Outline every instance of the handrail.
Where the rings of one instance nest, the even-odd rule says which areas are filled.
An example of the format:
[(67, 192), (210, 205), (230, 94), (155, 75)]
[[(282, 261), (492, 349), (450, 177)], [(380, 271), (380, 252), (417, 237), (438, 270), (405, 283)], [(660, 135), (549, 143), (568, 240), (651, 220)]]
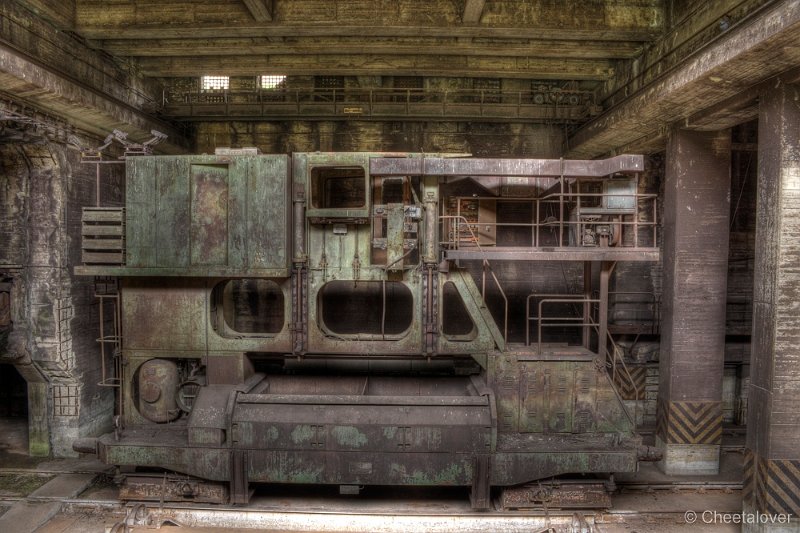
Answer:
[(505, 342), (507, 342), (508, 316), (508, 299), (499, 281), (491, 267), (486, 253), (480, 245), (479, 241), (472, 230), (469, 223), (464, 216), (456, 215), (443, 215), (439, 217), (440, 220), (454, 220), (456, 223), (456, 234), (460, 234), (459, 220), (463, 220), (467, 227), (479, 251), (485, 257), (482, 259), (483, 275), (483, 279), (481, 295), (485, 303), (485, 276), (487, 267), (504, 301), (504, 330), (503, 337)]
[[(581, 227), (588, 228), (611, 225), (617, 228), (619, 235), (612, 245), (617, 248), (640, 249), (639, 230), (652, 228), (652, 245), (642, 248), (657, 248), (659, 226), (657, 211), (657, 195), (652, 193), (579, 193), (566, 190), (562, 193), (551, 193), (538, 198), (512, 198), (508, 199), (495, 197), (456, 197), (457, 206), (463, 200), (499, 200), (517, 203), (531, 203), (534, 221), (507, 223), (484, 221), (467, 222), (467, 224), (488, 227), (527, 227), (531, 229), (531, 243), (534, 248), (542, 246), (542, 228), (560, 228), (556, 245), (560, 247), (569, 246), (584, 247), (580, 242), (570, 243), (570, 237), (563, 238), (572, 234), (579, 242), (582, 237), (579, 233)], [(563, 201), (580, 204), (580, 198), (630, 198), (634, 200), (635, 206), (632, 212), (619, 212), (619, 210), (593, 211), (581, 213), (582, 216), (602, 216), (610, 220), (592, 220), (581, 218), (561, 220), (556, 217), (540, 219), (543, 213), (548, 214), (543, 206), (561, 206)], [(639, 220), (639, 213), (651, 212), (651, 220)], [(454, 237), (457, 249), (460, 234), (456, 233)], [(595, 208), (583, 206), (583, 210)]]
[[(583, 298), (579, 299), (571, 298), (548, 298), (540, 300), (538, 307), (538, 322), (537, 334), (538, 336), (537, 347), (540, 354), (542, 353), (541, 347), (542, 343), (542, 327), (596, 327), (599, 325), (594, 322), (586, 322), (574, 323), (577, 321), (584, 321), (583, 317), (542, 317), (543, 304), (548, 303), (599, 303), (600, 300), (589, 299)], [(565, 323), (559, 323), (543, 324), (547, 320), (565, 320)]]
[(634, 426), (638, 415), (638, 401), (640, 397), (639, 389), (628, 368), (621, 353), (621, 350), (614, 340), (610, 332), (607, 332), (607, 341), (605, 345), (607, 364), (608, 365), (608, 358), (609, 354), (608, 345), (608, 341), (610, 341), (613, 354), (611, 358), (611, 370), (612, 368), (611, 379), (612, 385), (617, 393), (619, 394), (614, 383), (614, 380), (617, 374), (616, 363), (618, 358), (624, 372), (623, 375), (631, 385), (634, 391), (634, 395), (636, 402), (634, 402)]
[[(530, 322), (535, 321), (540, 322), (540, 320), (559, 320), (563, 319), (572, 321), (577, 320), (582, 320), (582, 317), (548, 317), (546, 318), (541, 316), (542, 311), (540, 307), (538, 316), (531, 316), (530, 311), (530, 301), (534, 298), (543, 298), (543, 301), (549, 301), (554, 298), (568, 298), (570, 303), (592, 303), (584, 299), (584, 295), (580, 294), (544, 293), (531, 293), (526, 299), (526, 346), (530, 346)], [(541, 340), (541, 328), (538, 328), (538, 339)], [(581, 327), (590, 327), (595, 324), (585, 325), (582, 324)], [(539, 342), (539, 350), (541, 353), (541, 342)], [(577, 324), (570, 324), (570, 326), (580, 326)], [(551, 327), (555, 325), (547, 325), (544, 327)]]
[[(329, 98), (329, 101), (346, 102), (364, 101), (364, 97), (380, 102), (380, 97), (392, 97), (388, 102), (399, 103), (412, 102), (426, 102), (456, 104), (460, 103), (511, 104), (533, 105), (541, 107), (576, 108), (584, 108), (591, 104), (592, 92), (576, 90), (573, 93), (585, 96), (576, 102), (558, 103), (539, 101), (530, 90), (510, 91), (498, 91), (482, 89), (446, 89), (442, 90), (391, 88), (335, 88), (331, 89), (303, 88), (265, 89), (261, 88), (245, 89), (206, 89), (198, 88), (193, 90), (171, 92), (166, 96), (167, 102), (170, 98), (207, 97), (222, 97), (226, 101), (236, 97), (253, 97), (257, 101), (291, 97), (296, 101), (301, 101), (305, 98), (312, 97)], [(465, 101), (464, 97), (473, 97)]]
[[(546, 102), (536, 98), (530, 91), (501, 92), (480, 89), (443, 90), (378, 88), (355, 88), (321, 89), (304, 88), (275, 90), (258, 88), (242, 90), (208, 90), (174, 91), (167, 94), (161, 104), (162, 113), (190, 117), (195, 116), (261, 115), (279, 110), (281, 114), (328, 113), (336, 116), (354, 114), (384, 116), (388, 115), (409, 116), (448, 116), (453, 108), (463, 113), (466, 108), (472, 109), (464, 116), (516, 118), (530, 120), (557, 120), (569, 123), (585, 119), (596, 107), (589, 93), (567, 103)], [(219, 105), (220, 109), (208, 109), (210, 105)]]

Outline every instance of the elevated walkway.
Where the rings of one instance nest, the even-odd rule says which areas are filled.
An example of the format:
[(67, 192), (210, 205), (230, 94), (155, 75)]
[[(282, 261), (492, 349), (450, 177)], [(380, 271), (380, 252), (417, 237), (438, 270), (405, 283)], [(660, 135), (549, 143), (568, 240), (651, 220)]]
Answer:
[(603, 248), (597, 247), (541, 247), (537, 248), (527, 247), (463, 247), (443, 251), (447, 260), (523, 261), (646, 261), (656, 262), (660, 260), (660, 248), (636, 248), (614, 247)]

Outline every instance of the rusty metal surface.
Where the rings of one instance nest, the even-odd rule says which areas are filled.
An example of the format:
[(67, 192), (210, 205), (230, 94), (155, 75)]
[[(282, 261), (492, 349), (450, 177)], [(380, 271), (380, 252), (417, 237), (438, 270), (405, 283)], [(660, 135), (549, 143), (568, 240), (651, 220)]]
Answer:
[[(245, 155), (148, 158), (128, 165), (133, 176), (126, 206), (129, 262), (126, 266), (84, 266), (79, 272), (121, 275), (121, 416), (118, 430), (97, 440), (98, 455), (109, 464), (165, 469), (206, 480), (227, 483), (227, 497), (218, 491), (206, 497), (246, 503), (254, 483), (450, 486), (470, 487), (473, 508), (488, 509), (492, 487), (516, 485), (563, 474), (636, 470), (641, 442), (606, 370), (606, 345), (509, 346), (508, 308), (516, 302), (502, 288), (523, 281), (529, 270), (492, 270), (488, 261), (642, 261), (658, 259), (658, 248), (563, 246), (491, 246), (503, 237), (497, 226), (488, 245), (453, 249), (439, 239), (450, 187), (434, 176), (461, 174), (527, 176), (554, 175), (593, 176), (640, 170), (641, 156), (622, 156), (604, 161), (448, 159), (412, 154), (295, 153), (290, 169), (286, 157)], [(601, 297), (593, 323), (605, 333), (608, 297)], [(456, 261), (480, 259), (483, 269), (476, 275)], [(485, 205), (495, 223), (501, 199)], [(162, 489), (143, 483), (139, 491), (147, 497)], [(174, 484), (169, 497), (187, 497), (179, 486)], [(444, 303), (445, 289), (458, 305)], [(414, 177), (418, 170), (434, 175), (424, 179)]]
[(372, 175), (388, 176), (393, 175), (468, 176), (559, 177), (600, 177), (620, 172), (631, 173), (644, 171), (644, 161), (641, 155), (621, 155), (603, 160), (518, 159), (439, 158), (427, 157), (421, 159), (399, 158), (374, 158), (370, 160), (370, 171)]
[(127, 163), (126, 235), (127, 259), (125, 267), (116, 269), (114, 275), (188, 276), (193, 275), (288, 276), (289, 246), (289, 216), (287, 172), (289, 159), (285, 156), (197, 156), (128, 158)]
[(611, 500), (607, 486), (601, 482), (593, 483), (546, 482), (535, 484), (531, 484), (521, 487), (507, 488), (503, 489), (500, 499), (500, 505), (502, 509), (510, 510), (535, 509), (606, 509), (611, 507)]
[(160, 475), (128, 474), (120, 486), (119, 493), (119, 499), (123, 501), (184, 502), (222, 504), (228, 503), (229, 499), (228, 487), (224, 484), (208, 482), (203, 480), (190, 477), (164, 474)]
[(661, 253), (659, 248), (644, 248), (633, 249), (617, 248), (591, 249), (571, 247), (557, 248), (511, 248), (495, 247), (490, 249), (480, 250), (472, 248), (463, 248), (455, 250), (446, 250), (444, 254), (446, 258), (454, 260), (476, 260), (487, 259), (491, 261), (635, 261), (656, 262), (660, 260)]

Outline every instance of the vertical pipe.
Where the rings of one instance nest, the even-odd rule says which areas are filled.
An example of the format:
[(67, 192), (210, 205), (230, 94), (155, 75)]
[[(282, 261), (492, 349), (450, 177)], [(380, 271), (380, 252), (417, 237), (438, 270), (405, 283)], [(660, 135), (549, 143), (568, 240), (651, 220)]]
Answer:
[[(585, 301), (583, 305), (583, 324), (589, 324), (591, 320), (591, 303), (587, 300), (591, 300), (592, 282), (592, 263), (589, 261), (584, 261), (583, 266), (583, 293)], [(591, 334), (590, 326), (585, 325), (582, 329), (582, 339), (584, 348), (590, 349)]]
[(382, 280), (382, 303), (381, 326), (381, 335), (384, 340), (385, 338), (385, 327), (386, 305), (386, 281), (384, 277)]
[(563, 247), (563, 232), (564, 210), (564, 192), (565, 194), (564, 186), (563, 163), (563, 158), (561, 161), (562, 172), (560, 178), (560, 184), (559, 207), (559, 247)]
[(304, 187), (295, 183), (293, 222), (294, 236), (294, 263), (300, 263), (305, 261), (305, 205), (306, 201)]
[(434, 266), (429, 263), (427, 270), (426, 298), (425, 329), (425, 338), (424, 347), (426, 354), (431, 354), (434, 350), (434, 339), (433, 337), (436, 326), (434, 315), (434, 303), (433, 270)]
[[(101, 382), (105, 382), (107, 378), (106, 376), (105, 359), (104, 325), (104, 298), (97, 295), (94, 296), (98, 297), (99, 307), (99, 315), (100, 329), (99, 333), (100, 337), (101, 365)], [(95, 286), (95, 291), (97, 290)]]
[[(635, 178), (634, 209), (634, 247), (637, 248), (639, 247), (639, 173), (636, 173)], [(623, 240), (623, 246), (624, 244), (624, 238)]]
[(435, 177), (423, 177), (424, 192), (423, 190), (425, 213), (425, 217), (424, 221), (425, 225), (425, 251), (423, 261), (426, 263), (437, 263), (437, 251), (438, 247), (437, 238), (438, 214), (438, 198), (436, 192), (438, 185), (438, 179)]
[[(96, 165), (96, 206), (100, 208), (101, 202), (100, 179), (100, 164), (99, 161)], [(99, 157), (99, 152), (98, 155)]]
[(608, 297), (610, 276), (615, 266), (615, 262), (602, 261), (601, 265), (600, 278), (600, 285), (598, 323), (598, 351), (601, 356), (605, 356), (608, 344)]
[(484, 259), (482, 263), (482, 293), (481, 291), (482, 298), (485, 303), (486, 297), (486, 292), (485, 294), (486, 286), (486, 277), (487, 261)]

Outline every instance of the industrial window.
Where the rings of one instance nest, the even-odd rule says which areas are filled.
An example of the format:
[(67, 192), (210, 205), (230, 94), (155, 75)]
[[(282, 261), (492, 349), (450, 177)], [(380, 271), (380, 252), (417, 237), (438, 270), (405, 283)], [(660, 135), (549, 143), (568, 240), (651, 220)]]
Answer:
[(460, 337), (473, 336), (475, 329), (475, 325), (455, 285), (451, 282), (446, 282), (443, 287), (442, 312), (442, 333), (447, 337)]
[(344, 89), (344, 76), (314, 76), (314, 87), (317, 89)]
[(261, 89), (268, 90), (279, 90), (285, 88), (285, 84), (286, 76), (284, 75), (260, 75), (260, 81), (259, 85)]
[(317, 93), (314, 98), (315, 101), (324, 102), (331, 102), (342, 101), (343, 96), (342, 94), (345, 85), (343, 76), (314, 76), (314, 88)]
[(214, 90), (228, 90), (230, 80), (229, 76), (203, 76), (201, 86), (203, 91)]
[(311, 172), (312, 184), (312, 207), (319, 209), (360, 208), (366, 205), (366, 176), (363, 167), (314, 167)]
[(421, 101), (422, 97), (423, 82), (423, 78), (419, 76), (395, 76), (393, 80), (393, 88), (395, 89), (404, 90), (405, 94), (395, 94), (395, 101), (404, 101), (407, 99), (414, 102)]
[(395, 76), (393, 79), (393, 87), (400, 89), (423, 89), (423, 78), (419, 76)]
[(413, 318), (413, 296), (410, 290), (401, 282), (360, 281), (356, 283), (349, 281), (332, 281), (325, 284), (320, 292), (321, 316), (324, 326), (334, 334), (345, 335), (367, 334), (374, 335), (399, 335), (410, 328)]
[(284, 325), (284, 297), (281, 289), (274, 281), (261, 279), (238, 279), (225, 282), (216, 287), (214, 300), (216, 315), (222, 314), (222, 321), (216, 320), (215, 329), (224, 336), (229, 336), (235, 334), (275, 334), (280, 332)]

